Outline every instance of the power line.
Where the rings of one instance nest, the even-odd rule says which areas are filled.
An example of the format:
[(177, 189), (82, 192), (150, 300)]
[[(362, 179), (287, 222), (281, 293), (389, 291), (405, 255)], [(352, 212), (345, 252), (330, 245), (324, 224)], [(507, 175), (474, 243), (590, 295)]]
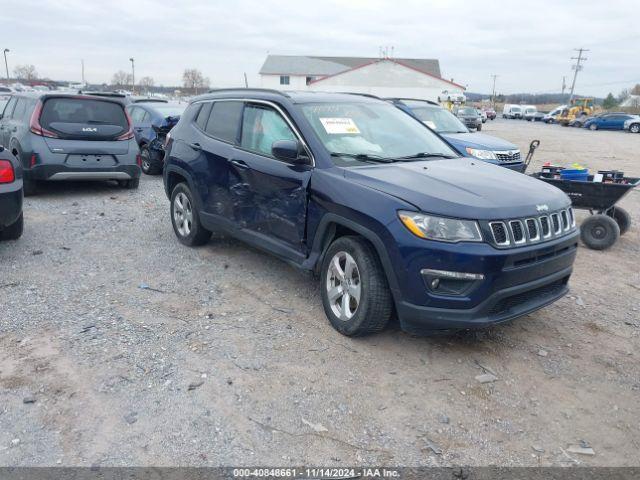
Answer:
[(589, 51), (588, 49), (580, 48), (574, 50), (579, 52), (578, 57), (571, 57), (572, 60), (577, 60), (576, 64), (571, 67), (575, 70), (574, 73), (573, 81), (571, 86), (569, 102), (570, 103), (574, 96), (574, 91), (577, 77), (578, 73), (582, 68), (581, 62), (587, 60), (587, 58), (582, 56), (583, 52)]

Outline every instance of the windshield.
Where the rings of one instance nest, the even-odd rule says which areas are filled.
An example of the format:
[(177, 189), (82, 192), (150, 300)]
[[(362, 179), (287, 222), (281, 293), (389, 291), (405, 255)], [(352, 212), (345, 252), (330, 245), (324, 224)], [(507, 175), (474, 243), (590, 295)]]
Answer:
[(428, 126), (439, 133), (468, 133), (468, 130), (461, 121), (447, 110), (439, 108), (420, 107), (418, 108), (413, 108), (412, 111), (416, 117), (417, 117)]
[(473, 108), (461, 108), (458, 110), (458, 114), (465, 115), (477, 115), (477, 111)]
[(160, 113), (163, 117), (172, 116), (181, 116), (187, 106), (187, 102), (183, 104), (165, 104), (155, 105), (153, 108)]
[[(433, 133), (408, 115), (391, 104), (373, 103), (328, 103), (306, 104), (301, 106), (302, 112), (323, 144), (334, 158), (334, 163), (344, 166), (351, 165), (355, 161), (372, 161), (376, 159), (397, 159), (405, 157), (440, 155), (450, 157), (458, 156), (451, 148)], [(350, 156), (363, 156), (366, 158), (346, 158)]]

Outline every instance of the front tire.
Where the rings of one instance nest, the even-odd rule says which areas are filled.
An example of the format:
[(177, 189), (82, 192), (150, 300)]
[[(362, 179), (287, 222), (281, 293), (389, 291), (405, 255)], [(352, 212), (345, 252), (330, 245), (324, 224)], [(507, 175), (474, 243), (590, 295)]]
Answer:
[(585, 245), (590, 248), (596, 250), (604, 250), (609, 248), (616, 242), (620, 235), (620, 228), (614, 219), (604, 214), (597, 214), (591, 216), (584, 221), (580, 227), (581, 233), (581, 238)]
[(592, 131), (596, 131), (598, 128), (598, 126), (594, 123), (593, 123), (589, 125), (589, 129)]
[(477, 127), (477, 131), (481, 131), (482, 129), (482, 124), (478, 124)]
[(187, 184), (183, 182), (177, 185), (174, 189), (171, 196), (170, 213), (173, 229), (179, 241), (185, 245), (190, 246), (197, 246), (202, 245), (208, 242), (213, 232), (208, 230), (201, 224), (193, 195)]
[(640, 124), (634, 124), (630, 125), (629, 131), (632, 133), (640, 133)]
[(324, 257), (321, 274), (321, 295), (325, 313), (333, 327), (342, 334), (348, 336), (360, 336), (382, 331), (386, 327), (391, 315), (393, 302), (384, 271), (375, 250), (366, 240), (356, 236), (345, 236), (337, 239), (329, 247)]
[(18, 219), (14, 223), (10, 225), (0, 232), (0, 240), (17, 240), (22, 236), (24, 223), (22, 212)]

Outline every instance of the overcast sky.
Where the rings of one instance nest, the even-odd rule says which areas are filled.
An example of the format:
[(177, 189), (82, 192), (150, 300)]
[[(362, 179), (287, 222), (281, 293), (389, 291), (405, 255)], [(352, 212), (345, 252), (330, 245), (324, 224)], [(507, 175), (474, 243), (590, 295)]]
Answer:
[(86, 80), (93, 83), (108, 82), (116, 70), (130, 71), (129, 57), (135, 57), (137, 79), (148, 75), (161, 85), (180, 85), (184, 68), (196, 67), (210, 78), (212, 86), (241, 86), (246, 71), (251, 85), (259, 86), (258, 73), (267, 53), (344, 56), (377, 56), (381, 45), (394, 46), (395, 57), (438, 58), (443, 76), (465, 85), (473, 92), (491, 92), (491, 74), (498, 74), (497, 90), (503, 93), (560, 91), (563, 74), (570, 85), (573, 49), (582, 46), (591, 49), (577, 83), (577, 93), (603, 96), (640, 83), (638, 0), (583, 1), (579, 0), (477, 1), (418, 0), (414, 1), (354, 0), (337, 1), (215, 0), (152, 1), (148, 0), (1, 0), (0, 5), (1, 32), (0, 47), (12, 50), (8, 56), (10, 71), (18, 64), (34, 64), (41, 76), (55, 79), (77, 81), (81, 80), (81, 58), (85, 61)]

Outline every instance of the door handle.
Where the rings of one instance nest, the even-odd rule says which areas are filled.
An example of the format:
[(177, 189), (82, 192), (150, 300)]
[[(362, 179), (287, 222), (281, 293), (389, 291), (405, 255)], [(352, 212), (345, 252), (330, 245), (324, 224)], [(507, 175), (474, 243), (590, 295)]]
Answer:
[(249, 167), (243, 160), (233, 159), (229, 162), (238, 168), (243, 169), (248, 169)]
[(189, 143), (188, 145), (193, 149), (197, 151), (198, 151), (202, 150), (202, 146), (198, 143), (196, 142), (194, 143)]

